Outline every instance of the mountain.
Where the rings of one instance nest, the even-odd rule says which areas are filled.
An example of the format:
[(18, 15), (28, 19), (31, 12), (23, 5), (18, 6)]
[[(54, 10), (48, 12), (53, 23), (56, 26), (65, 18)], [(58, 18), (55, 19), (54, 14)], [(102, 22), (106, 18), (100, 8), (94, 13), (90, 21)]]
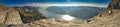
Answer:
[(21, 18), (23, 22), (23, 23), (27, 23), (38, 20), (45, 18), (47, 18), (41, 13), (40, 13), (37, 7), (28, 6), (25, 6), (21, 7), (11, 7), (17, 10), (18, 11), (19, 11)]
[(9, 24), (7, 25), (12, 24), (19, 24), (28, 23), (42, 19), (47, 18), (41, 13), (40, 13), (36, 7), (29, 6), (19, 7), (18, 6), (14, 7), (6, 7), (2, 5), (0, 5), (0, 19), (1, 23), (0, 24)]
[(120, 9), (120, 0), (112, 0), (112, 1), (109, 6), (109, 8), (112, 8), (113, 6), (113, 9)]
[[(89, 19), (97, 15), (101, 12), (107, 9), (105, 8), (95, 7), (83, 6), (50, 6), (52, 7), (48, 7), (46, 10), (49, 12), (56, 14), (63, 15), (67, 14), (77, 18), (80, 19), (84, 19), (82, 20), (86, 19)], [(53, 14), (53, 16), (54, 16), (54, 15)]]
[(98, 15), (101, 17), (103, 17), (114, 14), (119, 12), (120, 8), (120, 0), (112, 0), (110, 4), (108, 6), (107, 10), (103, 12), (102, 12)]

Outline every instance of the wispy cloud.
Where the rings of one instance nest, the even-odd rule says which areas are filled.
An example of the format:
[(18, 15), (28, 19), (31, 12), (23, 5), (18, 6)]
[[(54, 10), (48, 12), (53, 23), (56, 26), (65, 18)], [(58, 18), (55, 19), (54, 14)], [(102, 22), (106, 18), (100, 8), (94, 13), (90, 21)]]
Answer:
[(28, 4), (23, 4), (19, 6), (32, 6), (43, 7), (56, 6), (85, 6), (98, 7), (107, 7), (109, 5), (107, 4), (100, 4), (88, 3), (26, 3)]

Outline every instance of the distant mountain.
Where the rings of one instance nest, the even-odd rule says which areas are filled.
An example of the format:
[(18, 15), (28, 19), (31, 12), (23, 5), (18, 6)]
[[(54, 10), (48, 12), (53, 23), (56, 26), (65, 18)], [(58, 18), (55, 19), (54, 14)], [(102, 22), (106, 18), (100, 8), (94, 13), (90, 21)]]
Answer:
[[(83, 9), (86, 9), (93, 11), (99, 10), (97, 12), (107, 9), (105, 8), (92, 7), (82, 6), (50, 6), (52, 7), (48, 7), (46, 10), (53, 13), (62, 14), (70, 13), (71, 12)], [(91, 10), (91, 9), (92, 9), (93, 10)]]
[(95, 16), (99, 13), (107, 9), (105, 8), (94, 7), (82, 6), (50, 6), (52, 7), (48, 7), (46, 10), (49, 12), (58, 14), (63, 15), (68, 14), (72, 16), (77, 17), (79, 19), (89, 19)]
[(16, 6), (11, 8), (16, 8), (14, 9), (19, 8), (20, 8), (24, 10), (27, 10), (25, 9), (30, 10), (34, 10), (38, 11), (37, 7), (28, 6), (18, 7), (20, 6)]

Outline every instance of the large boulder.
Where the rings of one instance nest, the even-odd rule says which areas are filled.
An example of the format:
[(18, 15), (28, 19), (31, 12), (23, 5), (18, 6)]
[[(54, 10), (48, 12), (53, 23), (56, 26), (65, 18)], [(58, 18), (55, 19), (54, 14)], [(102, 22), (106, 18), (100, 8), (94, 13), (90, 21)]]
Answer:
[(22, 22), (19, 12), (13, 9), (14, 10), (10, 9), (12, 10), (8, 12), (5, 20), (5, 24), (22, 24)]
[(15, 10), (12, 8), (6, 7), (2, 7), (4, 6), (0, 5), (0, 24), (22, 24), (22, 22), (19, 12)]

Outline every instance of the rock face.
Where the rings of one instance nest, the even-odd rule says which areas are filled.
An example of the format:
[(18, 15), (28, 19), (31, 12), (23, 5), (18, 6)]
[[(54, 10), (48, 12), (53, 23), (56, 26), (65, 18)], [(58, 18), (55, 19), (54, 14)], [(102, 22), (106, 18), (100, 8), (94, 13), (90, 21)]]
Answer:
[(118, 12), (120, 9), (120, 0), (112, 0), (110, 4), (108, 6), (107, 10), (99, 14), (100, 17), (103, 17), (114, 14), (114, 13), (118, 13)]
[(13, 9), (8, 7), (3, 7), (1, 4), (0, 7), (0, 20), (1, 24), (22, 24), (22, 21), (18, 11), (17, 11)]
[(7, 15), (7, 16), (5, 20), (5, 24), (22, 24), (22, 22), (19, 12), (15, 10), (11, 10)]
[(112, 2), (110, 4), (108, 9), (120, 9), (120, 0), (112, 0)]
[(0, 24), (19, 24), (28, 23), (39, 20), (45, 18), (47, 18), (41, 14), (37, 9), (37, 8), (32, 7), (28, 6), (22, 7), (2, 7), (4, 6), (0, 4)]
[(40, 13), (36, 7), (28, 6), (24, 6), (22, 7), (12, 7), (15, 9), (18, 11), (19, 11), (21, 18), (23, 22), (24, 23), (28, 23), (42, 19), (47, 18), (41, 13)]

